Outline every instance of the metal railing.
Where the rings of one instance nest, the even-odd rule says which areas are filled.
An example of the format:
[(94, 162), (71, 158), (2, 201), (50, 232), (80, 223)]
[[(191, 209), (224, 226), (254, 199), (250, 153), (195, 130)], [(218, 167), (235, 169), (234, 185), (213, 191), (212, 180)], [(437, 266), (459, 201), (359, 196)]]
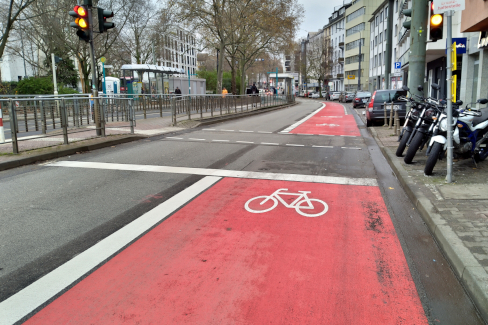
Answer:
[(136, 118), (145, 119), (149, 117), (166, 117), (170, 119), (169, 124), (175, 126), (182, 121), (195, 119), (199, 120), (239, 114), (271, 107), (287, 105), (293, 103), (296, 98), (292, 95), (252, 96), (248, 95), (180, 95), (152, 94), (134, 95), (120, 94), (109, 96), (102, 96), (94, 98), (84, 94), (73, 96), (17, 96), (6, 98), (0, 98), (0, 106), (4, 114), (4, 120), (10, 127), (12, 150), (16, 155), (19, 151), (19, 141), (45, 138), (62, 135), (64, 145), (69, 143), (69, 134), (96, 130), (97, 136), (105, 136), (106, 129), (128, 127), (133, 135), (136, 124)]

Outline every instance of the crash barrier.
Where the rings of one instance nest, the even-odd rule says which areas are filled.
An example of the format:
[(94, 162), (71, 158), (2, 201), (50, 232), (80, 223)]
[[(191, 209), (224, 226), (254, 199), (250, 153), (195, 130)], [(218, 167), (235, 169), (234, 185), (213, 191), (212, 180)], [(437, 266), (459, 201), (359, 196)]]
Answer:
[[(5, 98), (0, 98), (0, 106), (9, 119), (12, 146), (13, 153), (19, 153), (18, 141), (50, 137), (63, 134), (63, 144), (69, 144), (68, 134), (83, 132), (95, 129), (97, 136), (104, 136), (107, 128), (128, 127), (133, 134), (137, 118), (160, 117), (171, 118), (171, 125), (176, 125), (178, 122), (206, 117), (226, 116), (276, 106), (280, 106), (292, 103), (296, 100), (293, 95), (281, 95), (261, 96), (239, 95), (157, 95), (152, 94), (136, 95), (119, 94), (119, 95), (92, 97), (86, 93), (74, 96), (20, 96)], [(21, 133), (28, 136), (19, 137)], [(126, 124), (116, 122), (127, 122)]]
[[(400, 120), (399, 116), (398, 111), (397, 109), (394, 109), (394, 103), (392, 102), (390, 103), (384, 102), (383, 106), (384, 110), (384, 127), (388, 127), (390, 129), (394, 128), (394, 134), (399, 136), (400, 132)], [(389, 110), (389, 118), (387, 118), (387, 110)]]

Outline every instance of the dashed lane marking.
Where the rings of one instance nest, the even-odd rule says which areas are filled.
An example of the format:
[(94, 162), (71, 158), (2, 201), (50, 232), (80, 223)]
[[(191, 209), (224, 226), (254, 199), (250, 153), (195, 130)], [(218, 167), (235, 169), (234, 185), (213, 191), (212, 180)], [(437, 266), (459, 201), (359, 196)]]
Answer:
[(282, 180), (300, 182), (322, 183), (351, 185), (374, 186), (378, 186), (376, 179), (370, 178), (356, 178), (329, 176), (308, 175), (276, 173), (269, 173), (244, 171), (217, 169), (184, 167), (145, 165), (107, 163), (73, 161), (58, 161), (44, 166), (53, 167), (61, 167), (84, 168), (110, 170), (136, 171), (147, 172), (183, 174), (209, 176), (227, 177), (240, 178), (257, 179)]
[(270, 134), (273, 132), (265, 131), (258, 131), (258, 133), (263, 133)]
[(189, 140), (200, 141), (204, 141), (207, 139), (195, 138), (189, 138)]
[(211, 140), (214, 142), (230, 142), (230, 140)]
[(184, 138), (176, 137), (165, 137), (168, 139), (176, 139), (180, 140)]
[(355, 147), (340, 147), (343, 149), (348, 149), (361, 150), (361, 148)]
[(239, 143), (254, 144), (254, 142), (246, 141), (237, 141), (235, 142)]
[(300, 147), (305, 145), (299, 144), (286, 144), (286, 146), (300, 146)]
[(279, 145), (279, 143), (271, 143), (261, 142), (262, 145)]
[(249, 133), (253, 133), (254, 131), (240, 130), (238, 131), (240, 132)]
[(333, 146), (322, 146), (314, 145), (311, 147), (322, 148), (333, 148)]

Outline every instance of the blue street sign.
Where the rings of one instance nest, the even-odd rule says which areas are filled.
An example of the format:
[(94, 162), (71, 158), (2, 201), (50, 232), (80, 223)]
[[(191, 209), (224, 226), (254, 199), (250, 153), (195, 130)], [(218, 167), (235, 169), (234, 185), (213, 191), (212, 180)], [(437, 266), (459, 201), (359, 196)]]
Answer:
[(394, 66), (396, 70), (397, 69), (401, 69), (401, 62), (395, 62)]
[[(460, 54), (464, 54), (466, 53), (467, 39), (468, 38), (452, 38), (452, 43), (456, 42), (456, 51), (458, 55)], [(446, 40), (446, 55), (447, 53), (447, 38)]]

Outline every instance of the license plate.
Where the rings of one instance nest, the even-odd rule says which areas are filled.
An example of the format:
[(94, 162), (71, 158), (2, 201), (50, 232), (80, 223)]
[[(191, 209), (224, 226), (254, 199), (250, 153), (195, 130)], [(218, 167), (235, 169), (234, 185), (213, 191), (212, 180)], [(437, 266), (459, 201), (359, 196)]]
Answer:
[(365, 99), (363, 99), (362, 102), (365, 103), (368, 101)]
[(480, 147), (486, 147), (486, 144), (481, 144)]

